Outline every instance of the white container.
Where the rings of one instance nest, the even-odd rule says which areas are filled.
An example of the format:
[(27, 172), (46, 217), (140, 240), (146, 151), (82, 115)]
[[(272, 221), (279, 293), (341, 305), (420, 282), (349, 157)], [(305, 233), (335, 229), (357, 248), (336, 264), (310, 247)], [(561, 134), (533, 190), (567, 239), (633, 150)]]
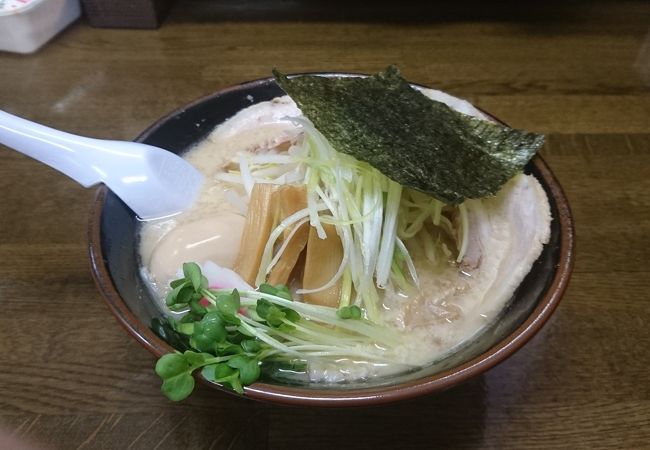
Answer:
[(37, 50), (59, 32), (80, 16), (80, 5), (79, 0), (0, 0), (0, 51), (7, 51), (19, 53), (31, 53)]

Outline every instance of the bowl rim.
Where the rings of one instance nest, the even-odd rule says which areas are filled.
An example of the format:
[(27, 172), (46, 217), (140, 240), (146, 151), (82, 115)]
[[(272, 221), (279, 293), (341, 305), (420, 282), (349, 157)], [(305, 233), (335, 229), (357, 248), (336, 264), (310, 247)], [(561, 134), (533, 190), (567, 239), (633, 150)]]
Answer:
[[(523, 323), (495, 345), (465, 363), (428, 376), (399, 384), (368, 388), (357, 388), (348, 390), (312, 389), (258, 382), (244, 388), (244, 397), (287, 405), (336, 407), (377, 405), (415, 398), (446, 389), (466, 381), (490, 369), (516, 352), (537, 333), (548, 320), (558, 305), (568, 285), (574, 263), (575, 234), (572, 214), (565, 194), (557, 179), (541, 156), (537, 154), (531, 161), (547, 186), (558, 213), (553, 219), (559, 222), (560, 247), (558, 264), (552, 279), (538, 303)], [(121, 297), (105, 264), (101, 241), (101, 219), (108, 188), (102, 185), (97, 189), (91, 210), (88, 227), (88, 249), (91, 271), (96, 285), (107, 305), (117, 320), (140, 344), (157, 357), (175, 350), (134, 315)], [(196, 105), (229, 92), (250, 89), (273, 81), (272, 76), (234, 85), (201, 97), (165, 115), (143, 131), (135, 140), (141, 142), (175, 116)], [(333, 76), (355, 76), (364, 74), (331, 72), (315, 72), (310, 74)], [(197, 376), (200, 380), (214, 388), (230, 393), (226, 388)], [(486, 112), (481, 111), (501, 123), (499, 119)], [(412, 85), (427, 88), (418, 84)], [(309, 73), (290, 74), (303, 75)]]

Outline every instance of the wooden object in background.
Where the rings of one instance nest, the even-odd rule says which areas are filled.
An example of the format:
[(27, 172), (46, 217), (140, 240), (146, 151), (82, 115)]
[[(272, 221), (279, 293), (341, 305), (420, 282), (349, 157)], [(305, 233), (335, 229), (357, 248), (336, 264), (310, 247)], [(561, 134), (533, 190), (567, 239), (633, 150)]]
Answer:
[(94, 27), (119, 28), (158, 28), (166, 16), (173, 3), (174, 0), (82, 0), (83, 9), (90, 25)]

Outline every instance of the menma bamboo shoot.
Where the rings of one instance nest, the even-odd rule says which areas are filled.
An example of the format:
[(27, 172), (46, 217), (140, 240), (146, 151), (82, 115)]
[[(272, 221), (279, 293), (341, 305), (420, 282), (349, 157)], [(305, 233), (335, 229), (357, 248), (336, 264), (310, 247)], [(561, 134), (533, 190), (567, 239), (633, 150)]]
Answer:
[[(303, 278), (303, 289), (313, 289), (324, 285), (336, 274), (343, 258), (343, 248), (335, 226), (328, 224), (322, 224), (326, 234), (326, 239), (320, 239), (315, 228), (310, 227)], [(341, 295), (341, 278), (334, 285), (327, 289), (317, 292), (303, 295), (303, 300), (307, 303), (338, 308)]]
[(246, 221), (244, 227), (239, 252), (233, 268), (247, 283), (254, 285), (266, 243), (275, 224), (278, 213), (277, 188), (274, 184), (259, 183), (254, 185), (251, 194)]
[[(272, 269), (267, 281), (271, 284), (287, 284), (290, 276), (301, 254), (307, 243), (310, 226), (308, 222), (300, 225), (298, 229), (294, 232), (279, 259)], [(280, 205), (280, 221), (307, 207), (307, 202), (306, 187), (303, 185), (284, 185), (278, 191), (278, 201)], [(287, 229), (284, 234), (284, 239), (288, 239), (294, 229)]]

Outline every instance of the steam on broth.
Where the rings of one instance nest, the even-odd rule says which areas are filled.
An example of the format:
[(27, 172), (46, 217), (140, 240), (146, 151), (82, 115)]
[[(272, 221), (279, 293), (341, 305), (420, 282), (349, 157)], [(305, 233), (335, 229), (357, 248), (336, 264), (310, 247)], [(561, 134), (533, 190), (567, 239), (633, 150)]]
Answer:
[[(380, 267), (386, 229), (374, 236), (356, 224), (370, 222), (375, 205), (360, 202), (359, 219), (334, 217), (326, 193), (314, 195), (310, 177), (314, 173), (306, 162), (308, 148), (317, 139), (294, 102), (287, 96), (250, 106), (215, 129), (205, 140), (187, 152), (184, 157), (209, 179), (194, 208), (180, 215), (159, 221), (143, 223), (140, 233), (140, 253), (143, 273), (166, 314), (179, 318), (184, 312), (170, 311), (164, 300), (172, 289), (168, 284), (183, 275), (182, 263), (196, 262), (213, 288), (254, 289), (267, 282), (274, 266), (283, 265), (281, 252), (295, 252), (292, 261), (276, 279), (287, 285), (295, 302), (320, 310), (319, 301), (334, 311), (347, 308), (345, 314), (363, 314), (360, 320), (347, 319), (346, 323), (375, 324), (390, 332), (391, 344), (346, 337), (345, 351), (336, 352), (325, 334), (322, 343), (295, 345), (296, 350), (323, 343), (323, 351), (309, 353), (306, 369), (309, 380), (332, 383), (382, 376), (429, 364), (447, 355), (497, 319), (549, 239), (551, 215), (548, 200), (539, 182), (532, 176), (520, 174), (510, 179), (494, 197), (464, 201), (460, 206), (446, 205), (421, 193), (398, 186), (391, 195), (390, 186), (380, 190), (379, 201), (396, 195), (394, 228), (396, 239), (385, 268)], [(297, 200), (275, 199), (295, 206), (277, 207), (270, 219), (270, 229), (265, 231), (262, 222), (250, 226), (250, 205), (260, 182), (274, 195), (284, 186), (306, 186), (306, 194)], [(245, 249), (253, 239), (250, 234), (241, 242), (248, 227), (264, 235), (253, 277), (225, 270), (241, 268), (240, 258), (251, 256), (255, 250)], [(426, 95), (464, 113), (485, 119), (483, 115), (467, 103), (433, 90), (422, 90)], [(276, 234), (277, 241), (269, 242), (276, 228), (303, 210), (304, 214)], [(386, 227), (388, 206), (373, 220)], [(374, 252), (373, 272), (367, 272), (366, 252)], [(358, 254), (343, 249), (356, 239), (360, 242)], [(341, 265), (341, 275), (326, 289), (317, 290), (335, 276)], [(345, 257), (349, 264), (359, 264), (357, 275), (342, 263)], [(308, 328), (302, 332), (321, 337), (321, 328)], [(313, 225), (314, 210), (323, 220), (319, 228)], [(348, 179), (352, 197), (355, 193), (354, 180)], [(362, 167), (351, 166), (349, 177)], [(385, 183), (370, 176), (368, 183)], [(377, 295), (373, 304), (365, 295)], [(336, 292), (319, 297), (319, 292)]]

